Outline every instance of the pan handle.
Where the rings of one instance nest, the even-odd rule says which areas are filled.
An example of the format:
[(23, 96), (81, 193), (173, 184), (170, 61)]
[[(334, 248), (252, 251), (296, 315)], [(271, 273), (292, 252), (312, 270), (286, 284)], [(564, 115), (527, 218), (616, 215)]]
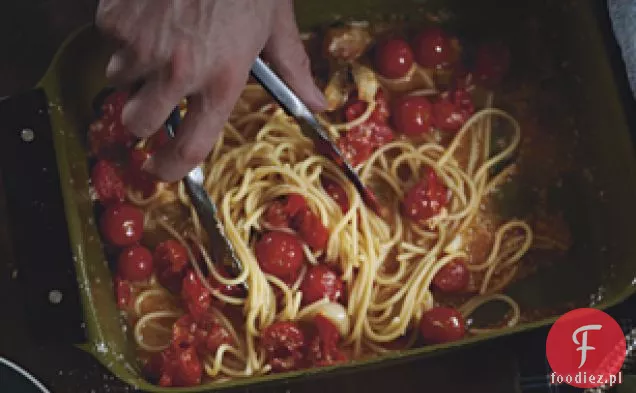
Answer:
[(26, 321), (14, 321), (27, 325), (34, 340), (43, 343), (68, 343), (77, 344), (86, 342), (82, 311), (66, 220), (51, 126), (48, 111), (48, 102), (46, 94), (41, 88), (0, 100), (0, 183), (3, 187), (6, 200), (6, 220), (15, 260), (14, 281), (10, 283), (21, 296), (14, 295), (13, 301), (23, 301)]

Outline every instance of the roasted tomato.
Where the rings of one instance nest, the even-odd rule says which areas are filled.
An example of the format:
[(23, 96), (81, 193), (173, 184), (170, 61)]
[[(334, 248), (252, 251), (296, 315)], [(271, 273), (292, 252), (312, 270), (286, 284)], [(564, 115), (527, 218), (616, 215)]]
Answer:
[(306, 207), (296, 214), (292, 220), (292, 228), (296, 230), (301, 238), (314, 250), (321, 250), (325, 248), (327, 244), (329, 236), (328, 230), (322, 223), (319, 217), (315, 214), (307, 207)]
[(211, 303), (211, 295), (207, 288), (203, 284), (196, 273), (190, 269), (185, 275), (182, 284), (181, 296), (190, 314), (196, 319), (200, 318), (207, 313)]
[(132, 188), (141, 192), (146, 197), (150, 197), (156, 190), (158, 182), (156, 178), (148, 172), (143, 169), (143, 165), (150, 157), (149, 151), (145, 149), (132, 149), (130, 153), (127, 172), (127, 182)]
[(356, 166), (367, 160), (372, 154), (376, 150), (380, 147), (394, 140), (394, 134), (392, 129), (387, 125), (383, 123), (373, 122), (366, 122), (359, 126), (353, 128), (340, 138), (337, 143), (339, 148), (347, 160), (351, 165)]
[(416, 136), (424, 134), (430, 131), (432, 116), (432, 106), (430, 102), (426, 97), (420, 96), (408, 96), (403, 96), (396, 100), (393, 106), (392, 121), (393, 125), (397, 131), (400, 131), (409, 136)]
[(104, 160), (99, 160), (94, 166), (91, 171), (91, 182), (95, 190), (98, 199), (102, 204), (106, 205), (123, 202), (125, 198), (125, 191), (124, 182), (119, 170), (115, 165), (108, 161)]
[(448, 307), (436, 307), (429, 310), (423, 314), (420, 324), (420, 330), (422, 337), (427, 344), (436, 344), (459, 340), (465, 335), (465, 324), (463, 316), (456, 309)]
[(433, 283), (436, 288), (443, 292), (451, 293), (455, 292), (459, 292), (463, 290), (467, 287), (469, 281), (470, 275), (465, 263), (462, 260), (456, 259), (442, 267), (437, 273), (433, 279)]
[(154, 355), (144, 371), (151, 379), (156, 380), (159, 385), (163, 387), (182, 387), (195, 386), (201, 384), (202, 372), (202, 365), (196, 350), (193, 346), (187, 346), (181, 347), (172, 345), (160, 353)]
[(344, 290), (344, 284), (342, 280), (336, 272), (323, 264), (320, 264), (309, 268), (301, 284), (300, 288), (303, 294), (303, 304), (310, 304), (324, 298), (327, 298), (332, 301), (337, 302), (342, 298)]
[(123, 250), (119, 256), (117, 266), (118, 273), (123, 279), (131, 281), (141, 281), (149, 279), (153, 271), (153, 258), (151, 252), (145, 247), (138, 245), (133, 245)]
[(158, 244), (155, 249), (153, 257), (157, 272), (157, 278), (161, 284), (173, 293), (180, 293), (182, 282), (189, 260), (186, 248), (177, 241), (172, 239), (168, 239)]
[(412, 45), (416, 62), (422, 66), (428, 68), (443, 69), (447, 68), (452, 64), (453, 58), (452, 47), (450, 38), (442, 29), (435, 27), (431, 27), (420, 32), (413, 40)]
[(299, 211), (307, 206), (306, 202), (303, 196), (299, 194), (291, 194), (283, 198), (272, 202), (265, 213), (265, 221), (271, 226), (275, 228), (282, 228), (289, 227), (290, 221)]
[(302, 366), (304, 348), (306, 344), (304, 334), (300, 327), (294, 322), (276, 322), (263, 330), (260, 340), (260, 344), (267, 354), (268, 362), (274, 372), (281, 372), (295, 370)]
[(121, 92), (114, 92), (106, 98), (102, 107), (102, 116), (89, 125), (88, 138), (91, 153), (98, 158), (113, 159), (119, 158), (134, 142), (135, 138), (123, 125), (121, 119), (121, 113), (124, 105), (127, 99), (127, 93)]
[[(381, 88), (376, 94), (375, 99), (376, 107), (370, 116), (368, 121), (379, 123), (385, 123), (390, 115), (388, 103)], [(345, 117), (348, 122), (355, 120), (361, 116), (367, 109), (368, 103), (359, 99), (355, 95), (349, 99), (345, 108)]]
[(316, 333), (313, 337), (309, 345), (308, 352), (308, 360), (316, 367), (328, 366), (344, 362), (348, 360), (342, 351), (338, 348), (338, 344), (341, 338), (337, 328), (329, 319), (319, 314), (314, 317), (314, 325), (316, 329)]
[(424, 221), (438, 214), (449, 202), (449, 193), (447, 188), (438, 178), (434, 170), (427, 168), (424, 178), (417, 183), (406, 193), (402, 202), (402, 211), (405, 216), (413, 220), (420, 221)]
[(271, 231), (264, 234), (255, 246), (255, 252), (259, 265), (264, 272), (275, 276), (281, 278), (292, 276), (301, 268), (304, 261), (304, 255), (301, 242), (297, 236), (285, 232), (275, 231)]
[(321, 184), (324, 189), (329, 196), (338, 204), (338, 205), (344, 214), (349, 210), (349, 202), (348, 197), (344, 189), (340, 184), (328, 177), (323, 176), (321, 179)]
[(433, 125), (443, 131), (452, 132), (458, 131), (474, 113), (474, 106), (469, 93), (463, 89), (458, 89), (451, 93), (446, 93), (436, 100), (433, 105)]
[(112, 245), (120, 247), (128, 246), (136, 243), (141, 240), (143, 234), (144, 216), (141, 210), (129, 204), (116, 204), (108, 207), (102, 214), (100, 218), (100, 227), (102, 234), (107, 242)]
[(186, 314), (177, 320), (173, 326), (172, 341), (172, 346), (182, 347), (193, 346), (201, 356), (205, 356), (206, 354), (215, 353), (222, 344), (232, 344), (233, 340), (228, 330), (220, 324), (218, 320), (210, 313), (205, 313), (196, 318), (189, 314)]
[(394, 79), (404, 77), (413, 65), (413, 53), (408, 43), (402, 39), (396, 38), (391, 38), (383, 41), (378, 44), (375, 50), (375, 66), (379, 73), (385, 77)]

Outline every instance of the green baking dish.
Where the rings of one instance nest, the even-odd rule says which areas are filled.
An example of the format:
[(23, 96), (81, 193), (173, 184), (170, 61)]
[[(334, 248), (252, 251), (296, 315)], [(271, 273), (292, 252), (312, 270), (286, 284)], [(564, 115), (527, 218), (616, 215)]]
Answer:
[[(432, 356), (440, 351), (552, 324), (558, 314), (573, 307), (584, 305), (605, 308), (621, 302), (636, 291), (636, 245), (631, 228), (636, 219), (636, 164), (627, 122), (597, 23), (593, 2), (578, 2), (555, 5), (548, 1), (536, 1), (521, 7), (498, 1), (463, 2), (459, 1), (393, 1), (371, 0), (350, 2), (302, 0), (297, 2), (297, 15), (302, 29), (307, 29), (345, 17), (375, 20), (390, 12), (418, 22), (428, 11), (447, 10), (449, 28), (471, 35), (504, 36), (522, 46), (529, 44), (522, 35), (534, 29), (533, 20), (554, 28), (554, 39), (548, 45), (566, 59), (555, 67), (568, 68), (559, 74), (559, 91), (572, 113), (570, 130), (555, 138), (555, 145), (567, 152), (572, 135), (576, 135), (579, 169), (568, 174), (554, 197), (563, 209), (575, 240), (570, 257), (548, 269), (544, 269), (514, 284), (508, 291), (526, 308), (537, 310), (538, 317), (514, 327), (450, 344), (424, 347), (339, 366), (181, 389), (185, 392), (194, 392), (341, 372), (351, 372), (361, 367), (380, 366), (422, 356)], [(141, 389), (155, 392), (175, 390), (151, 385), (139, 375), (131, 345), (122, 331), (113, 293), (111, 276), (102, 248), (88, 189), (88, 168), (84, 140), (85, 129), (92, 116), (91, 100), (105, 85), (103, 71), (110, 52), (99, 34), (90, 26), (73, 34), (62, 46), (38, 86), (46, 92), (51, 108), (50, 114), (67, 218), (89, 341), (81, 346), (121, 379)], [(535, 63), (530, 62), (516, 66), (519, 73), (533, 72)], [(527, 61), (533, 50), (531, 46), (518, 50)], [(511, 192), (514, 201), (524, 200), (522, 189)], [(537, 172), (541, 171), (541, 158), (537, 157)]]

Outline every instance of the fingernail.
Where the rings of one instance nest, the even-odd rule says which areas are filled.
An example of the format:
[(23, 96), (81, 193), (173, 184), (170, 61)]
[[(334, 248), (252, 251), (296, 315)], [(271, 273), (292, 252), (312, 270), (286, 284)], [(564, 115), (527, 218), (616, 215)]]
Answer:
[(121, 53), (117, 52), (111, 56), (110, 60), (106, 68), (106, 78), (110, 78), (122, 70), (124, 65), (124, 59)]

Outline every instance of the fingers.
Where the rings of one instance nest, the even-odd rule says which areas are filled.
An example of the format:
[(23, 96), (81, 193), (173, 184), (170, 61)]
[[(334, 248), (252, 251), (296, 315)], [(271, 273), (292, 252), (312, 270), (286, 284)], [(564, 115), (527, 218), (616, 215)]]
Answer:
[(176, 133), (175, 139), (159, 151), (145, 163), (144, 169), (166, 182), (180, 181), (191, 169), (204, 161), (221, 133), (225, 123), (247, 79), (247, 69), (238, 78), (231, 75), (236, 75), (236, 71), (226, 69), (225, 72), (216, 72), (217, 77), (212, 80), (203, 94), (196, 95), (188, 102), (188, 112)]
[(305, 50), (297, 28), (293, 10), (293, 6), (291, 0), (284, 0), (284, 5), (280, 4), (275, 22), (275, 28), (263, 51), (263, 55), (273, 66), (281, 77), (287, 82), (290, 87), (312, 111), (324, 111), (327, 106), (325, 98), (321, 91), (315, 84), (311, 74), (309, 58)]

